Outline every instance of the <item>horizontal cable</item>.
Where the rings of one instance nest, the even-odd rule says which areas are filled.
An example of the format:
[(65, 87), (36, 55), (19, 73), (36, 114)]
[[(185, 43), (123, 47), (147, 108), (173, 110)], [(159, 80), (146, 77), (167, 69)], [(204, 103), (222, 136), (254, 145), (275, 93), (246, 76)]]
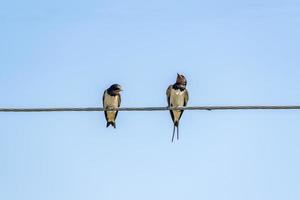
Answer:
[(0, 112), (87, 112), (108, 111), (156, 111), (177, 110), (205, 110), (209, 111), (216, 110), (293, 110), (300, 109), (300, 106), (294, 106), (296, 105), (292, 106), (199, 106), (177, 107), (125, 107), (113, 109), (106, 109), (98, 107), (76, 107), (70, 108), (66, 107), (60, 108), (0, 108)]

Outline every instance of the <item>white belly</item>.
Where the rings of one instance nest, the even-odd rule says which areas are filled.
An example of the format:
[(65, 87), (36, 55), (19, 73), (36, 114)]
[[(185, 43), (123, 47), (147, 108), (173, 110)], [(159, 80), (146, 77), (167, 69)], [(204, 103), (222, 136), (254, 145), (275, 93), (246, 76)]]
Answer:
[(117, 108), (119, 103), (119, 98), (116, 94), (116, 96), (111, 96), (107, 94), (107, 92), (105, 93), (104, 102), (104, 107), (107, 108)]
[[(183, 106), (184, 106), (184, 97), (185, 93), (184, 91), (176, 90), (172, 89), (171, 91), (170, 98), (170, 103), (172, 107)], [(182, 112), (183, 111), (178, 110), (174, 110), (172, 111), (174, 116), (174, 121), (178, 121)]]
[[(118, 108), (119, 106), (119, 97), (117, 96), (111, 96), (107, 94), (107, 92), (105, 93), (104, 102), (104, 108)], [(109, 122), (113, 122), (115, 118), (116, 111), (107, 111), (107, 117)]]
[(183, 91), (171, 89), (170, 100), (170, 102), (171, 106), (175, 107), (180, 106), (184, 106), (184, 104), (185, 92)]

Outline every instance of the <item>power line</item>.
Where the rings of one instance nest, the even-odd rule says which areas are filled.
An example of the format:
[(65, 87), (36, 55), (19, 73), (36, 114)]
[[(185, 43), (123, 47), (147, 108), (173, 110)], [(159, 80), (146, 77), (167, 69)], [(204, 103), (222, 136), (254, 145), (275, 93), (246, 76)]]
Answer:
[(178, 110), (204, 110), (208, 111), (219, 110), (299, 110), (300, 106), (295, 105), (287, 106), (265, 106), (259, 105), (257, 106), (199, 106), (177, 107), (125, 107), (114, 109), (106, 109), (98, 107), (72, 107), (50, 108), (0, 108), (0, 112), (89, 112), (110, 111), (155, 111)]

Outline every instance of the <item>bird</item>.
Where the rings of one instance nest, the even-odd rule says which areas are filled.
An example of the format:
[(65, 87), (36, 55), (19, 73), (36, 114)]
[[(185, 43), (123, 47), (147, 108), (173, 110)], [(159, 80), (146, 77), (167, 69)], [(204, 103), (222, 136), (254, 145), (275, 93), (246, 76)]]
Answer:
[[(104, 91), (103, 98), (103, 108), (106, 109), (112, 109), (119, 108), (121, 104), (121, 97), (120, 92), (122, 91), (122, 87), (118, 84), (114, 84)], [(116, 128), (116, 118), (118, 114), (118, 111), (104, 111), (105, 117), (107, 122), (106, 127), (109, 127), (110, 125), (115, 128)]]
[[(186, 106), (188, 102), (189, 98), (189, 94), (187, 89), (186, 88), (187, 82), (185, 76), (177, 73), (177, 76), (176, 83), (168, 87), (166, 93), (168, 105), (168, 107), (179, 107)], [(170, 110), (171, 117), (172, 119), (174, 124), (173, 129), (172, 142), (174, 141), (175, 131), (176, 127), (177, 129), (177, 140), (179, 140), (179, 122), (184, 111), (185, 110)]]

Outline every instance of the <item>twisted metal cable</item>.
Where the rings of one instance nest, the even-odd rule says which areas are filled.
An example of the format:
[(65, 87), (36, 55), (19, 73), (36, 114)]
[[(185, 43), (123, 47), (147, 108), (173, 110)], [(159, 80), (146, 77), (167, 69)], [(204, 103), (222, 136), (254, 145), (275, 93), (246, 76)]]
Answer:
[(113, 109), (106, 109), (98, 107), (72, 107), (50, 108), (0, 108), (0, 112), (89, 112), (110, 111), (155, 111), (178, 110), (205, 110), (209, 111), (218, 110), (299, 110), (300, 106), (295, 105), (287, 106), (265, 106), (259, 105), (257, 106), (198, 106), (176, 107), (124, 107)]

